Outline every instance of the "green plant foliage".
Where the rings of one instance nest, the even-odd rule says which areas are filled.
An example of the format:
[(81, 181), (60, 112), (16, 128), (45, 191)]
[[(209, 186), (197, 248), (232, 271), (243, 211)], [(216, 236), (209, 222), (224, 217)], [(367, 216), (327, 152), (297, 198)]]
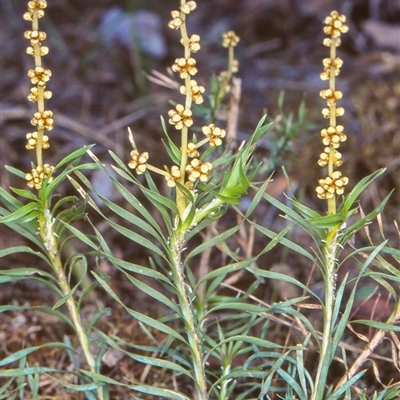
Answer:
[[(1, 361), (0, 399), (41, 399), (44, 378), (62, 393), (90, 400), (113, 400), (114, 392), (121, 390), (131, 399), (222, 400), (285, 399), (314, 400), (356, 399), (388, 400), (400, 398), (399, 382), (390, 381), (371, 394), (360, 391), (369, 367), (364, 361), (372, 358), (383, 338), (390, 342), (393, 354), (397, 351), (400, 315), (400, 252), (384, 234), (380, 217), (390, 194), (365, 214), (360, 204), (363, 195), (386, 172), (383, 168), (356, 182), (352, 190), (345, 194), (346, 179), (337, 168), (342, 164), (336, 149), (345, 137), (335, 120), (344, 111), (335, 104), (343, 95), (333, 87), (341, 65), (335, 55), (339, 35), (346, 32), (345, 17), (334, 11), (324, 22), (332, 59), (324, 60), (323, 76), (330, 86), (319, 93), (329, 106), (322, 111), (330, 126), (321, 132), (326, 152), (320, 155), (319, 166), (328, 167), (328, 176), (318, 182), (317, 196), (327, 202), (327, 214), (318, 212), (293, 192), (283, 202), (267, 192), (275, 168), (281, 165), (301, 131), (315, 128), (306, 121), (305, 101), (300, 104), (297, 115), (284, 113), (284, 92), (278, 98), (279, 118), (262, 117), (249, 138), (237, 147), (226, 141), (227, 132), (219, 127), (219, 115), (229, 110), (226, 103), (237, 67), (234, 50), (240, 39), (232, 31), (224, 33), (222, 45), (227, 49), (227, 70), (211, 78), (209, 100), (203, 103), (204, 88), (191, 78), (198, 72), (193, 55), (200, 49), (199, 35), (189, 35), (189, 21), (197, 3), (181, 0), (167, 26), (179, 33), (184, 52), (171, 67), (183, 84), (178, 86), (185, 101), (173, 101), (168, 120), (161, 117), (164, 150), (171, 163), (162, 169), (150, 164), (153, 154), (144, 150), (147, 141), (136, 142), (129, 129), (130, 157), (109, 150), (112, 171), (97, 157), (94, 145), (84, 146), (65, 156), (54, 168), (43, 162), (49, 138), (43, 133), (53, 127), (52, 111), (42, 111), (50, 94), (44, 90), (51, 73), (41, 67), (43, 32), (36, 30), (47, 3), (41, 0), (30, 1), (24, 18), (32, 23), (32, 30), (24, 34), (30, 39), (35, 68), (28, 73), (35, 88), (29, 98), (39, 105), (32, 121), (39, 131), (28, 135), (28, 148), (36, 148), (36, 163), (28, 174), (10, 166), (6, 170), (35, 190), (0, 187), (0, 225), (20, 239), (17, 245), (0, 249), (0, 258), (24, 260), (0, 270), (0, 284), (8, 289), (30, 282), (50, 295), (46, 304), (20, 303), (17, 299), (0, 305), (3, 316), (25, 314), (39, 316), (46, 314), (65, 328), (55, 340), (42, 340), (5, 352)], [(389, 317), (381, 321), (353, 315), (357, 303), (370, 300), (378, 289), (388, 296)], [(90, 176), (95, 169), (103, 173), (120, 197), (116, 199), (97, 193)], [(104, 361), (109, 354), (121, 356), (134, 373), (123, 376)], [(262, 205), (278, 211), (283, 227), (266, 226), (260, 215)], [(121, 310), (141, 337), (130, 337), (122, 327), (109, 322)], [(264, 165), (258, 162), (257, 143), (268, 139), (270, 156)], [(364, 341), (357, 351), (345, 340), (349, 330)], [(62, 363), (36, 356), (50, 350), (62, 353)], [(276, 253), (282, 258), (279, 267), (285, 267), (285, 260), (296, 260), (287, 269), (274, 268)], [(343, 376), (330, 378), (336, 361), (343, 366)], [(76, 194), (60, 196), (64, 184), (69, 184)], [(372, 339), (365, 339), (362, 329), (370, 329)], [(393, 355), (393, 363), (398, 370), (398, 355)], [(271, 175), (260, 183), (256, 181), (267, 173)], [(205, 125), (192, 127), (200, 118)], [(354, 265), (354, 270), (346, 271), (346, 264)], [(373, 223), (379, 227), (371, 234)], [(283, 171), (291, 189), (287, 172)]]

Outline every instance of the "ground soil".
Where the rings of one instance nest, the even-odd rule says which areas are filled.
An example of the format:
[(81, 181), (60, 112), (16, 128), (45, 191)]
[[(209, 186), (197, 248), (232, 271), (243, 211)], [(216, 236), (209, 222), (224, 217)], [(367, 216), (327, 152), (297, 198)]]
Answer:
[[(347, 112), (341, 120), (349, 140), (341, 147), (344, 162), (341, 170), (350, 178), (350, 188), (360, 179), (385, 166), (387, 172), (367, 190), (360, 201), (365, 213), (378, 205), (393, 188), (393, 193), (382, 215), (384, 232), (392, 247), (399, 248), (398, 230), (393, 222), (400, 222), (400, 48), (395, 39), (380, 40), (379, 27), (391, 28), (400, 43), (400, 2), (394, 0), (389, 2), (360, 0), (336, 1), (198, 0), (198, 7), (189, 20), (189, 30), (202, 36), (202, 49), (198, 54), (198, 81), (208, 89), (211, 75), (222, 71), (226, 65), (226, 55), (219, 43), (220, 33), (231, 28), (242, 38), (235, 54), (240, 64), (239, 73), (242, 88), (236, 141), (247, 140), (264, 112), (277, 122), (282, 118), (277, 99), (284, 90), (284, 113), (296, 116), (301, 100), (305, 101), (307, 112), (305, 123), (276, 162), (274, 179), (269, 192), (282, 200), (289, 189), (280, 167), (285, 166), (298, 199), (322, 212), (325, 206), (315, 195), (316, 182), (322, 173), (316, 162), (321, 151), (320, 130), (326, 124), (320, 111), (324, 104), (318, 93), (327, 86), (318, 78), (328, 50), (323, 45), (322, 21), (334, 7), (347, 14), (350, 29), (338, 51), (344, 62), (338, 81), (338, 88), (343, 91), (342, 105)], [(135, 0), (127, 1), (99, 0), (95, 2), (72, 0), (52, 0), (49, 4), (41, 29), (47, 32), (50, 53), (43, 61), (53, 74), (49, 85), (54, 95), (48, 103), (55, 115), (55, 129), (50, 134), (51, 147), (46, 154), (46, 161), (53, 165), (64, 156), (83, 145), (97, 143), (94, 152), (101, 159), (109, 163), (108, 150), (112, 150), (125, 160), (129, 159), (127, 127), (131, 128), (140, 147), (152, 154), (158, 167), (168, 163), (161, 141), (163, 135), (159, 116), (167, 117), (170, 100), (179, 100), (179, 93), (147, 79), (157, 71), (169, 77), (169, 69), (175, 58), (182, 55), (177, 32), (166, 28), (171, 9), (176, 8), (178, 1)], [(21, 18), (26, 6), (23, 0), (1, 0), (0, 121), (1, 187), (22, 187), (22, 183), (5, 171), (4, 166), (10, 165), (25, 171), (29, 170), (33, 154), (25, 149), (25, 135), (32, 130), (29, 121), (34, 106), (25, 99), (31, 86), (26, 72), (32, 67), (32, 60), (26, 53), (27, 42), (22, 35), (30, 26)], [(116, 5), (129, 12), (148, 11), (161, 18), (159, 34), (163, 41), (164, 53), (156, 56), (144, 48), (127, 49), (120, 42), (108, 47), (100, 41), (99, 25), (107, 10)], [(7, 312), (0, 315), (0, 359), (23, 347), (60, 340), (67, 336), (76, 341), (71, 331), (57, 319), (31, 309), (26, 312)], [(113, 312), (100, 323), (101, 330), (144, 345), (147, 338), (132, 319), (114, 302), (99, 291), (84, 303), (83, 315), (89, 318), (98, 306), (111, 308)], [(27, 280), (2, 286), (0, 296), (2, 304), (52, 306), (57, 299), (40, 284)], [(321, 279), (317, 274), (311, 275), (311, 266), (294, 254), (284, 255), (278, 247), (259, 262), (267, 268), (286, 268), (286, 272), (317, 287)], [(148, 383), (173, 385), (172, 377), (155, 370), (144, 377), (142, 367), (117, 356), (104, 367), (104, 373), (114, 378), (143, 379)], [(133, 291), (127, 279), (105, 263), (101, 268), (110, 275), (113, 288), (127, 305), (141, 306), (141, 311), (154, 315), (157, 306), (142, 294)], [(371, 298), (360, 300), (354, 312), (360, 318), (385, 319), (392, 304), (379, 289)], [(124, 242), (93, 216), (94, 223), (100, 224), (114, 252), (125, 259), (146, 263), (148, 254)], [(387, 344), (376, 352), (382, 358), (376, 361), (382, 382), (400, 381), (399, 372), (391, 361), (390, 350)], [(68, 360), (60, 349), (47, 349), (36, 353), (29, 362), (68, 367)], [(277, 212), (262, 203), (254, 217), (278, 231), (283, 226)], [(290, 288), (265, 283), (257, 294), (268, 302), (284, 297)], [(79, 399), (83, 397), (58, 392), (57, 386), (50, 380), (42, 383), (44, 398)], [(28, 265), (33, 262), (23, 254), (1, 259), (1, 270)], [(1, 249), (22, 243), (20, 238), (0, 225)], [(272, 150), (272, 142), (267, 139), (258, 146), (257, 155), (266, 166)], [(371, 392), (382, 387), (372, 368), (361, 384)], [(363, 346), (351, 332), (343, 340), (355, 349)], [(262, 249), (265, 238), (255, 237), (253, 252)], [(129, 399), (129, 395), (120, 389), (111, 395), (116, 399)], [(62, 197), (74, 193), (74, 189), (67, 185), (60, 188)], [(296, 232), (298, 242), (310, 247), (309, 239)], [(276, 328), (285, 342), (288, 332)], [(222, 255), (217, 252), (211, 265), (218, 263)], [(332, 374), (342, 374), (339, 362)], [(375, 224), (372, 238), (380, 238)], [(266, 178), (271, 171), (266, 168), (260, 178)], [(321, 315), (310, 315), (317, 325)], [(349, 264), (343, 270), (352, 272), (354, 267)], [(243, 288), (250, 283), (244, 279), (240, 282)], [(220, 222), (220, 229), (229, 223)]]

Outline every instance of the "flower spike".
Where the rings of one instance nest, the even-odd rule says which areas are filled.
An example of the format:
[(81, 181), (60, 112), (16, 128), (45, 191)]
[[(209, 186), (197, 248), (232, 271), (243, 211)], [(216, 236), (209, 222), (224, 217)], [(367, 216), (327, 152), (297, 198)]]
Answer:
[(37, 103), (37, 110), (33, 115), (31, 123), (37, 130), (26, 135), (27, 142), (25, 147), (29, 150), (36, 150), (37, 166), (33, 168), (26, 176), (28, 186), (32, 188), (40, 189), (44, 180), (53, 172), (54, 168), (47, 164), (43, 164), (43, 157), (42, 150), (48, 149), (50, 145), (48, 136), (43, 133), (47, 131), (53, 130), (53, 111), (45, 109), (45, 100), (50, 99), (53, 93), (45, 88), (51, 77), (51, 71), (42, 66), (42, 57), (49, 53), (48, 47), (42, 44), (46, 39), (46, 33), (38, 30), (38, 20), (44, 16), (44, 10), (47, 6), (46, 0), (33, 0), (28, 2), (28, 10), (23, 16), (24, 19), (32, 22), (32, 30), (28, 30), (24, 33), (24, 37), (28, 40), (30, 45), (27, 48), (27, 53), (34, 58), (35, 68), (28, 70), (28, 76), (33, 86), (30, 91), (27, 97), (29, 101)]
[(326, 101), (327, 106), (321, 110), (324, 118), (329, 119), (329, 127), (322, 129), (321, 132), (322, 142), (325, 147), (319, 158), (318, 163), (321, 167), (328, 166), (328, 176), (319, 180), (319, 184), (316, 188), (317, 196), (328, 201), (328, 213), (333, 215), (336, 211), (336, 195), (342, 195), (345, 187), (349, 181), (347, 177), (342, 176), (342, 172), (333, 169), (342, 165), (342, 154), (337, 150), (342, 142), (346, 141), (347, 137), (344, 132), (343, 125), (336, 125), (336, 118), (344, 115), (344, 108), (337, 106), (337, 101), (341, 99), (343, 95), (341, 91), (335, 89), (335, 78), (339, 75), (343, 62), (340, 58), (336, 57), (336, 48), (341, 45), (340, 37), (342, 33), (346, 33), (348, 29), (345, 16), (340, 14), (336, 11), (332, 11), (330, 15), (325, 20), (324, 33), (331, 36), (323, 40), (323, 45), (330, 48), (330, 57), (323, 60), (323, 71), (320, 76), (322, 81), (329, 81), (329, 88), (320, 91), (320, 97)]

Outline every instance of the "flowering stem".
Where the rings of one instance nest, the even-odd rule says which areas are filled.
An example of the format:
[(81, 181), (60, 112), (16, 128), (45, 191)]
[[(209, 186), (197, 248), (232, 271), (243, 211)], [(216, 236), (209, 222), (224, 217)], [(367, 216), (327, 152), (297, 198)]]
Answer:
[[(319, 180), (320, 185), (316, 189), (319, 198), (327, 200), (328, 215), (333, 215), (337, 213), (336, 196), (344, 193), (344, 187), (348, 182), (348, 177), (343, 177), (340, 171), (333, 168), (342, 164), (341, 155), (337, 150), (341, 142), (346, 140), (342, 125), (336, 125), (336, 117), (343, 115), (344, 109), (336, 106), (336, 101), (342, 98), (342, 93), (335, 88), (335, 78), (339, 73), (342, 62), (336, 55), (336, 49), (341, 43), (339, 38), (341, 34), (347, 32), (348, 28), (345, 24), (346, 19), (344, 15), (340, 15), (337, 11), (332, 11), (325, 21), (324, 33), (330, 36), (323, 41), (324, 45), (330, 48), (330, 57), (323, 60), (324, 71), (321, 75), (321, 80), (329, 80), (329, 88), (321, 91), (320, 96), (326, 100), (328, 108), (324, 108), (322, 112), (325, 118), (329, 118), (329, 127), (321, 131), (325, 148), (318, 161), (319, 166), (328, 168), (328, 177)], [(324, 398), (324, 393), (329, 367), (331, 363), (334, 350), (331, 346), (334, 327), (333, 319), (337, 273), (338, 234), (339, 226), (334, 226), (327, 231), (326, 239), (323, 243), (323, 277), (325, 286), (324, 321), (323, 334), (314, 389), (310, 400), (319, 400)]]
[[(64, 270), (62, 262), (59, 254), (55, 231), (54, 233), (52, 224), (53, 225), (51, 213), (46, 207), (43, 212), (39, 217), (39, 232), (45, 246), (63, 296), (67, 297), (71, 290), (71, 288)], [(79, 312), (78, 308), (73, 296), (69, 296), (65, 303), (67, 307), (85, 358), (91, 372), (96, 374), (95, 361), (90, 349), (90, 345), (89, 340), (85, 332)], [(103, 400), (104, 399), (102, 387), (98, 387), (97, 390), (98, 399)]]
[(340, 15), (337, 11), (333, 11), (325, 20), (324, 32), (331, 37), (324, 39), (323, 44), (330, 48), (330, 57), (323, 60), (324, 70), (321, 76), (321, 80), (329, 80), (329, 85), (328, 89), (322, 90), (319, 95), (326, 100), (328, 107), (321, 110), (325, 118), (329, 118), (329, 127), (321, 131), (325, 148), (323, 153), (321, 153), (318, 163), (321, 167), (328, 166), (328, 173), (326, 178), (318, 180), (320, 184), (316, 189), (319, 198), (327, 200), (328, 211), (328, 215), (332, 215), (336, 213), (336, 195), (342, 195), (348, 182), (348, 178), (343, 176), (339, 170), (333, 170), (342, 164), (341, 153), (337, 150), (342, 142), (346, 140), (346, 136), (343, 131), (343, 126), (336, 124), (336, 117), (344, 115), (344, 108), (336, 106), (336, 101), (342, 98), (343, 93), (335, 88), (335, 77), (339, 74), (342, 60), (336, 56), (336, 48), (341, 45), (340, 37), (341, 33), (347, 32), (348, 28), (345, 24), (346, 19), (344, 15)]
[[(187, 164), (188, 156), (187, 152), (188, 142), (188, 128), (185, 124), (181, 131), (181, 149), (180, 172), (181, 177), (180, 182), (183, 186), (185, 183), (185, 169)], [(184, 55), (185, 59), (189, 59), (191, 54), (189, 46), (189, 40), (185, 23), (186, 17), (183, 12), (181, 13), (183, 22), (180, 27), (180, 31), (183, 45), (184, 49)], [(185, 211), (186, 207), (186, 200), (182, 192), (176, 187), (176, 191), (177, 199), (176, 197), (177, 206), (179, 213), (180, 217), (182, 217)], [(192, 102), (190, 79), (191, 80), (189, 73), (185, 79), (184, 83), (186, 88), (185, 107), (186, 110), (190, 110)], [(181, 0), (181, 7), (185, 6), (186, 0)]]
[[(334, 169), (334, 165), (335, 149), (331, 146), (330, 146), (328, 166), (328, 176), (332, 176)], [(335, 90), (335, 77), (336, 69), (334, 65), (330, 66), (329, 83), (329, 88), (334, 94)], [(336, 197), (335, 195), (327, 200), (328, 212), (329, 215), (332, 215), (336, 213)], [(330, 126), (335, 127), (336, 125), (336, 101), (330, 106)], [(331, 60), (335, 60), (336, 54), (337, 38), (332, 38), (332, 44), (330, 47), (330, 56)]]
[(213, 110), (213, 119), (215, 119), (215, 113), (219, 108), (222, 101), (229, 88), (229, 83), (235, 70), (237, 71), (237, 65), (235, 69), (235, 62), (237, 62), (234, 57), (234, 48), (239, 40), (239, 39), (232, 31), (224, 34), (223, 46), (228, 48), (228, 63), (227, 70), (221, 74), (221, 80), (218, 92), (216, 96), (215, 103)]
[(326, 269), (326, 273), (324, 274), (325, 286), (324, 324), (324, 328), (320, 352), (319, 362), (315, 380), (314, 391), (311, 396), (311, 400), (316, 400), (323, 399), (323, 397), (329, 366), (332, 359), (332, 351), (331, 347), (332, 339), (332, 333), (333, 329), (332, 322), (336, 285), (337, 255), (337, 250), (338, 244), (337, 240), (338, 236), (338, 228), (334, 226), (328, 233), (326, 242), (324, 246), (324, 266)]
[[(181, 132), (181, 149), (180, 172), (180, 176), (181, 174), (180, 182), (183, 186), (185, 182), (185, 176), (186, 172), (185, 170), (187, 163), (188, 157), (187, 153), (188, 139), (188, 129), (185, 125)], [(181, 191), (176, 186), (176, 201), (179, 214), (180, 218), (182, 218), (186, 209), (186, 199)]]
[[(43, 165), (42, 148), (42, 144), (44, 131), (38, 128), (38, 135), (37, 140), (36, 153), (37, 165)], [(37, 100), (38, 106), (38, 112), (42, 113), (44, 110), (44, 88), (38, 88), (38, 96)], [(34, 62), (36, 67), (41, 67), (42, 65), (40, 50), (40, 45), (38, 44), (33, 47), (34, 51)], [(39, 31), (38, 14), (38, 9), (34, 9), (32, 17), (32, 31)]]
[(183, 264), (181, 257), (182, 249), (184, 242), (184, 234), (180, 234), (178, 235), (174, 235), (171, 239), (171, 252), (174, 261), (172, 270), (172, 274), (177, 292), (178, 299), (181, 310), (189, 344), (191, 353), (197, 388), (197, 399), (202, 400), (208, 400), (207, 387), (204, 366), (201, 345), (197, 330), (191, 305), (192, 299), (191, 301), (192, 294), (189, 286), (185, 283), (184, 278)]

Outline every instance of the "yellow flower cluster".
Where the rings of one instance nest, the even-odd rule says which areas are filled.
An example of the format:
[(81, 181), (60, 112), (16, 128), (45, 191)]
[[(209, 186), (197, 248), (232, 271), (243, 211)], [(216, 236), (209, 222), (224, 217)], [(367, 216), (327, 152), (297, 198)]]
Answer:
[[(323, 65), (324, 69), (320, 76), (321, 80), (329, 80), (332, 70), (335, 76), (339, 75), (341, 66), (343, 65), (343, 61), (339, 58), (337, 57), (333, 59), (331, 58), (327, 58), (323, 59)], [(329, 48), (331, 44), (331, 39), (328, 41), (329, 45), (330, 43)]]
[(170, 116), (169, 123), (173, 125), (174, 125), (177, 130), (181, 130), (184, 126), (188, 127), (192, 126), (193, 122), (192, 117), (192, 111), (189, 109), (185, 109), (184, 105), (178, 104), (177, 103), (176, 107), (168, 112), (169, 118)]
[(192, 143), (188, 143), (187, 149), (187, 153), (190, 158), (198, 158), (200, 154), (196, 146), (196, 144)]
[(235, 33), (234, 31), (229, 31), (224, 33), (223, 32), (222, 38), (223, 38), (222, 42), (222, 46), (226, 48), (233, 47), (234, 47), (239, 43), (240, 39)]
[(148, 152), (139, 153), (135, 148), (134, 150), (132, 150), (130, 154), (131, 158), (131, 160), (128, 165), (130, 168), (135, 170), (138, 175), (142, 174), (146, 171), (147, 165), (147, 161), (149, 157), (149, 156)]
[(31, 120), (32, 125), (37, 127), (39, 131), (47, 130), (49, 131), (53, 129), (53, 112), (49, 110), (46, 110), (42, 112), (36, 112)]
[[(197, 84), (197, 81), (193, 80), (190, 80), (190, 82), (191, 96), (194, 103), (199, 104), (203, 103), (204, 100), (202, 95), (206, 89), (202, 86)], [(180, 87), (180, 93), (184, 95), (187, 93), (185, 84)]]
[(210, 124), (207, 126), (202, 127), (202, 131), (209, 140), (210, 147), (214, 148), (221, 145), (222, 143), (222, 137), (223, 139), (226, 135), (226, 131), (225, 130), (215, 126), (214, 124)]
[(175, 10), (171, 12), (171, 15), (172, 19), (168, 24), (168, 26), (172, 29), (179, 29), (183, 24), (185, 20), (185, 16), (187, 15), (197, 7), (197, 5), (195, 1), (188, 1), (180, 7), (180, 11)]
[(344, 193), (344, 187), (348, 182), (348, 177), (343, 177), (340, 171), (334, 171), (331, 176), (324, 178), (319, 180), (319, 185), (316, 190), (319, 198), (323, 199), (327, 199), (332, 198), (335, 194), (340, 195)]
[(43, 10), (47, 7), (47, 3), (46, 0), (33, 0), (28, 2), (28, 11), (24, 13), (23, 18), (28, 21), (33, 21), (34, 17), (35, 13), (36, 14), (36, 18), (40, 19), (44, 16), (44, 12)]
[(343, 62), (340, 58), (336, 57), (336, 48), (341, 45), (340, 37), (341, 33), (346, 33), (349, 28), (345, 25), (346, 19), (344, 15), (340, 15), (337, 11), (333, 11), (325, 20), (324, 32), (331, 37), (324, 39), (323, 44), (330, 48), (330, 57), (323, 60), (323, 71), (321, 74), (321, 80), (329, 80), (329, 88), (320, 91), (320, 97), (326, 101), (327, 107), (323, 108), (322, 113), (325, 118), (329, 119), (330, 126), (321, 130), (322, 142), (325, 147), (324, 152), (320, 154), (318, 164), (322, 167), (328, 166), (328, 177), (319, 180), (319, 184), (316, 189), (317, 195), (320, 199), (333, 199), (337, 195), (342, 195), (345, 187), (349, 181), (347, 177), (342, 176), (341, 171), (334, 171), (333, 168), (342, 165), (342, 156), (338, 149), (341, 143), (347, 139), (343, 126), (336, 124), (336, 118), (344, 115), (344, 108), (336, 106), (337, 101), (341, 99), (343, 95), (341, 91), (335, 89), (335, 77), (339, 75)]
[(173, 65), (172, 68), (173, 71), (179, 73), (181, 79), (186, 79), (189, 75), (193, 76), (194, 75), (198, 72), (197, 68), (195, 66), (197, 61), (193, 58), (187, 58), (189, 59), (182, 58), (178, 58)]
[(234, 31), (229, 31), (222, 34), (222, 46), (228, 49), (228, 65), (227, 70), (220, 72), (221, 73), (217, 76), (219, 89), (216, 100), (217, 107), (220, 104), (225, 95), (231, 91), (230, 81), (232, 77), (232, 74), (237, 73), (239, 69), (239, 61), (234, 58), (234, 49), (240, 40), (240, 38), (236, 35)]
[(198, 159), (199, 158), (195, 158), (191, 160), (190, 164), (186, 166), (186, 170), (189, 174), (188, 179), (192, 182), (199, 180), (203, 182), (207, 181), (209, 176), (209, 173), (212, 168), (212, 164), (209, 162), (203, 162)]
[(38, 30), (38, 20), (44, 16), (44, 10), (47, 6), (46, 0), (33, 0), (28, 2), (28, 10), (24, 13), (23, 18), (28, 21), (32, 21), (32, 30), (28, 30), (23, 34), (30, 44), (27, 48), (27, 53), (34, 58), (35, 68), (29, 70), (28, 75), (33, 86), (28, 95), (28, 100), (37, 104), (37, 112), (34, 113), (31, 123), (37, 130), (26, 135), (27, 142), (26, 147), (29, 151), (36, 149), (37, 162), (38, 166), (32, 169), (30, 173), (26, 174), (26, 178), (29, 187), (40, 189), (43, 182), (50, 173), (55, 169), (47, 164), (43, 165), (42, 156), (42, 149), (48, 149), (50, 145), (48, 136), (43, 133), (47, 131), (53, 130), (53, 112), (49, 110), (45, 110), (44, 101), (52, 97), (51, 91), (45, 88), (51, 77), (51, 70), (43, 68), (41, 57), (47, 55), (49, 51), (48, 47), (42, 44), (46, 39), (46, 33)]
[[(35, 132), (29, 133), (26, 136), (27, 142), (26, 147), (28, 150), (32, 150), (36, 148), (37, 146), (38, 137), (38, 133), (36, 130)], [(43, 149), (47, 149), (50, 147), (48, 135), (43, 135), (42, 138), (42, 147)]]
[[(200, 36), (196, 34), (194, 34), (190, 36), (188, 44), (189, 49), (191, 53), (195, 53), (199, 51), (201, 47), (200, 46)], [(184, 45), (184, 42), (182, 38), (180, 43)]]
[[(44, 180), (53, 172), (54, 168), (55, 167), (48, 165), (50, 164), (43, 164), (45, 165), (40, 165), (35, 168), (32, 169), (30, 173), (26, 174), (25, 178), (28, 182), (28, 186), (32, 188), (34, 187), (36, 189), (40, 189)], [(49, 177), (49, 182), (53, 181), (53, 177)]]
[(339, 38), (341, 34), (341, 33), (345, 33), (348, 31), (348, 27), (349, 26), (345, 25), (346, 19), (345, 15), (341, 15), (336, 11), (332, 11), (330, 15), (331, 16), (326, 17), (325, 22), (324, 33), (331, 36), (333, 38)]
[[(39, 89), (36, 87), (32, 87), (30, 90), (30, 94), (27, 96), (29, 101), (34, 102), (38, 102), (39, 98)], [(45, 90), (40, 93), (41, 94), (43, 94), (43, 98), (44, 100), (49, 99), (52, 97), (52, 92), (49, 90)]]
[(167, 182), (167, 186), (171, 187), (175, 187), (176, 185), (176, 181), (179, 181), (181, 177), (181, 175), (180, 170), (178, 166), (174, 165), (171, 169), (170, 174), (166, 175), (165, 178)]

